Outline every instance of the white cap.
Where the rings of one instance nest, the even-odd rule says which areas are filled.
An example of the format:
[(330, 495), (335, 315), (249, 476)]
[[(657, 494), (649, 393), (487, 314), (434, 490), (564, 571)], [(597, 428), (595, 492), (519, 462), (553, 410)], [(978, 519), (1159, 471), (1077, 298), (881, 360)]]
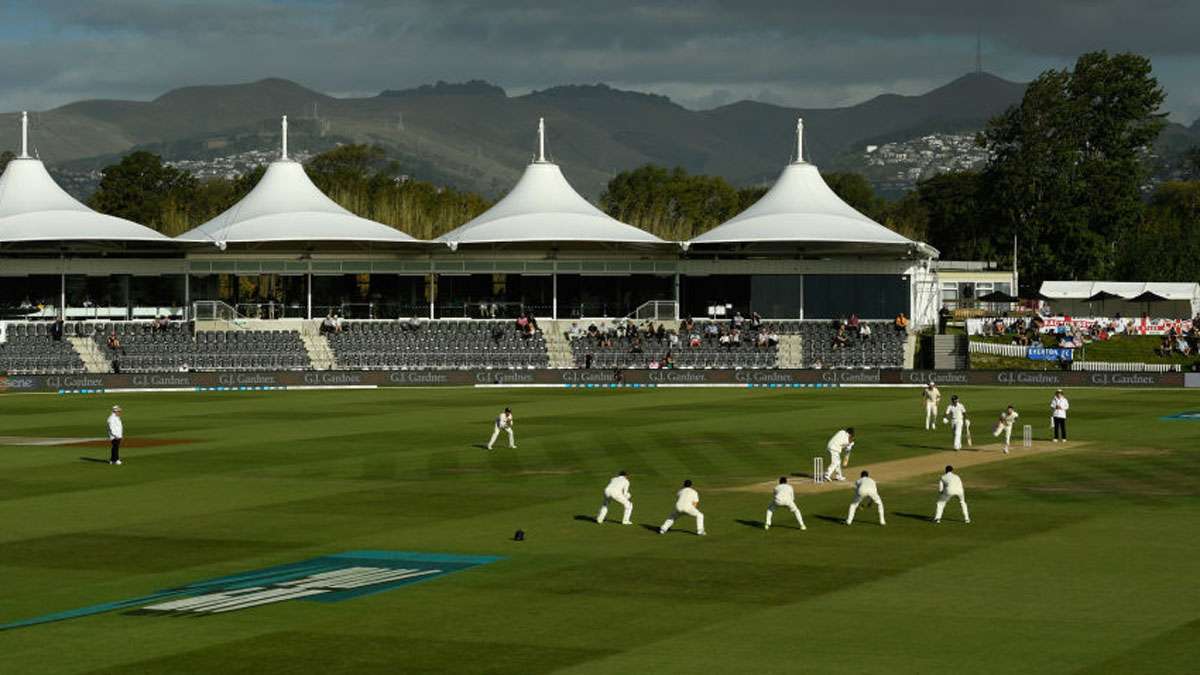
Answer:
[(114, 412), (117, 412), (122, 410), (120, 406), (118, 405), (114, 405), (111, 410)]

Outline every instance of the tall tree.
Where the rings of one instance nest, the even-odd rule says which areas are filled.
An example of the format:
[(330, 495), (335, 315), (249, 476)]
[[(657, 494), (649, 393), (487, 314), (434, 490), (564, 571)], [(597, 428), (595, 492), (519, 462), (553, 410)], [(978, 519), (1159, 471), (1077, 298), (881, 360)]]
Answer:
[(1179, 181), (1165, 183), (1157, 188), (1151, 197), (1144, 219), (1130, 234), (1123, 249), (1121, 273), (1125, 278), (1152, 281), (1180, 281), (1193, 282), (1200, 278), (1200, 181)]
[(1028, 85), (1022, 102), (991, 121), (979, 140), (991, 154), (984, 178), (1005, 235), (1017, 234), (1028, 254), (1025, 271), (1033, 281), (1050, 278), (1106, 277), (1114, 272), (1122, 239), (1140, 220), (1142, 204), (1139, 190), (1145, 178), (1144, 154), (1164, 125), (1164, 114), (1158, 112), (1165, 95), (1151, 72), (1150, 60), (1138, 55), (1097, 52), (1081, 55), (1072, 70), (1048, 70)]
[(0, 153), (0, 173), (2, 173), (7, 167), (10, 161), (16, 158), (16, 155), (10, 151), (6, 150)]
[(171, 235), (181, 233), (190, 223), (190, 210), (194, 202), (198, 183), (192, 175), (164, 164), (159, 156), (145, 151), (138, 151), (125, 156), (119, 163), (105, 168), (98, 188), (89, 201), (90, 206), (100, 212), (134, 221)]

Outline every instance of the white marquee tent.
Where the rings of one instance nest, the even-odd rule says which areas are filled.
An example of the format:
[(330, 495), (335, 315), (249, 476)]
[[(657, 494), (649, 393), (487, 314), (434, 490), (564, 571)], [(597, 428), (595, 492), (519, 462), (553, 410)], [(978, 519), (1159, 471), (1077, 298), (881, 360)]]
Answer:
[(22, 147), (20, 156), (10, 161), (0, 179), (0, 244), (28, 242), (89, 242), (109, 244), (137, 242), (169, 242), (170, 239), (151, 229), (131, 221), (98, 213), (70, 196), (50, 176), (41, 160), (30, 157), (27, 150), (27, 115), (22, 113)]
[(283, 117), (283, 145), (280, 159), (271, 163), (254, 189), (236, 204), (211, 220), (176, 237), (179, 241), (211, 243), (221, 248), (228, 244), (245, 244), (279, 242), (331, 241), (395, 244), (418, 244), (418, 240), (390, 226), (356, 216), (322, 193), (310, 180), (301, 164), (287, 158), (287, 121)]
[(668, 243), (643, 230), (615, 220), (595, 207), (576, 192), (566, 180), (558, 165), (546, 160), (544, 149), (544, 123), (539, 119), (539, 157), (528, 166), (519, 181), (503, 199), (471, 221), (437, 238), (454, 250), (465, 244), (560, 243), (604, 243), (630, 245), (663, 245)]
[(803, 128), (801, 120), (797, 125), (797, 160), (786, 166), (774, 185), (759, 201), (733, 218), (688, 242), (689, 247), (700, 245), (790, 245), (817, 250), (860, 250), (865, 253), (900, 254), (905, 257), (920, 258), (935, 258), (938, 252), (927, 245), (910, 240), (874, 221), (847, 204), (825, 183), (817, 167), (802, 159)]
[[(1066, 313), (1079, 316), (1087, 314), (1099, 316), (1110, 316), (1117, 313), (1127, 316), (1136, 316), (1147, 310), (1156, 318), (1190, 318), (1200, 314), (1200, 283), (1190, 282), (1121, 282), (1099, 281), (1044, 281), (1039, 291), (1056, 313)], [(1147, 291), (1165, 299), (1157, 302), (1132, 301)], [(1088, 301), (1102, 292), (1117, 296), (1121, 299)]]

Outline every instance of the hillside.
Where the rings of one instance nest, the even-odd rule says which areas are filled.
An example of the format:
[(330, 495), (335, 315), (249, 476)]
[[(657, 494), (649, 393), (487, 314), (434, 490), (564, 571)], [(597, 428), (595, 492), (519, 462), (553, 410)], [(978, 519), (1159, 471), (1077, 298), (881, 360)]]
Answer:
[[(971, 74), (919, 96), (882, 95), (853, 106), (831, 109), (799, 109), (745, 101), (707, 111), (690, 111), (661, 96), (618, 90), (605, 85), (561, 86), (514, 97), (486, 82), (429, 85), (362, 98), (334, 98), (280, 78), (242, 84), (183, 87), (146, 102), (102, 100), (83, 101), (33, 115), (32, 144), (51, 165), (76, 169), (95, 168), (136, 147), (151, 149), (170, 159), (195, 159), (253, 146), (272, 147), (277, 143), (277, 115), (288, 114), (293, 119), (291, 144), (298, 150), (320, 150), (342, 142), (379, 143), (413, 175), (495, 195), (509, 188), (533, 153), (536, 117), (547, 118), (550, 151), (583, 193), (596, 196), (613, 173), (649, 162), (720, 175), (740, 185), (768, 181), (790, 157), (795, 117), (806, 118), (808, 159), (835, 169), (851, 151), (885, 140), (900, 140), (920, 134), (978, 129), (990, 117), (1019, 99), (1024, 86), (985, 74)], [(0, 124), (13, 129), (15, 113), (0, 115)]]

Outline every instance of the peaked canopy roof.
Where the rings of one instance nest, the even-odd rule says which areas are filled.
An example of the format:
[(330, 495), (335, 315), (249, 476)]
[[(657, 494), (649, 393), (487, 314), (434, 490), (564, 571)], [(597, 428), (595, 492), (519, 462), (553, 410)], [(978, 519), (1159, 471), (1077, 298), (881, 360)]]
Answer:
[(22, 113), (22, 151), (20, 156), (10, 161), (0, 178), (0, 243), (63, 241), (85, 241), (107, 243), (138, 242), (169, 242), (170, 239), (151, 229), (131, 221), (102, 214), (92, 210), (68, 194), (55, 182), (39, 159), (29, 157), (27, 150), (27, 116)]
[(258, 183), (243, 199), (211, 220), (176, 237), (180, 241), (215, 243), (219, 248), (231, 243), (254, 243), (308, 241), (370, 242), (404, 244), (418, 243), (416, 239), (387, 225), (356, 216), (322, 193), (311, 181), (300, 163), (287, 159), (286, 120), (284, 116), (282, 158), (271, 163)]
[(1100, 293), (1107, 293), (1130, 301), (1147, 291), (1168, 300), (1200, 302), (1200, 284), (1193, 282), (1121, 282), (1099, 281), (1044, 281), (1040, 288), (1040, 293), (1047, 298), (1058, 299), (1073, 299), (1086, 300)]
[(437, 238), (454, 249), (463, 244), (497, 244), (543, 242), (574, 243), (602, 243), (636, 245), (663, 245), (667, 242), (643, 230), (616, 220), (599, 210), (576, 192), (565, 179), (558, 165), (546, 160), (544, 149), (544, 122), (539, 120), (539, 157), (528, 166), (519, 181), (506, 196), (486, 211), (467, 223)]
[(687, 245), (783, 244), (822, 249), (852, 247), (893, 251), (898, 249), (927, 256), (936, 255), (932, 248), (903, 237), (859, 212), (847, 204), (825, 183), (816, 166), (802, 160), (802, 121), (797, 126), (797, 160), (786, 166), (774, 185), (759, 201), (735, 217), (690, 241)]

